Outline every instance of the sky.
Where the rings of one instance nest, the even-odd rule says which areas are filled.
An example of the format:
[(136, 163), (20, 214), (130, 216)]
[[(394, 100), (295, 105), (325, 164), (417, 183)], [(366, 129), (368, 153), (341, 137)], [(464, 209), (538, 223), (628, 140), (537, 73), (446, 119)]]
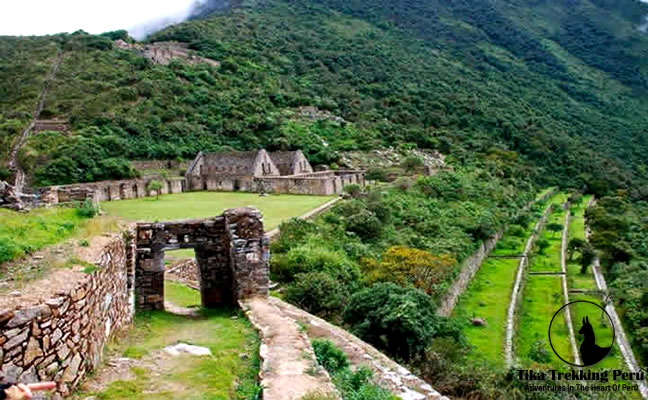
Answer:
[(90, 33), (101, 33), (112, 30), (125, 29), (133, 36), (139, 39), (161, 27), (182, 21), (189, 15), (193, 5), (205, 0), (47, 0), (0, 0), (0, 35), (38, 35), (53, 34), (63, 32), (73, 32), (80, 29)]

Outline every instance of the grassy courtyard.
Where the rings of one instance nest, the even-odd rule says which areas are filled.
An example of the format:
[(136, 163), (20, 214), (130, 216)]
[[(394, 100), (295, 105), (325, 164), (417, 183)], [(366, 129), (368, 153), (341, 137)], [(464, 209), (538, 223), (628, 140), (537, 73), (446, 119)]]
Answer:
[[(241, 313), (235, 310), (203, 310), (199, 317), (184, 316), (163, 312), (142, 313), (136, 316), (135, 325), (126, 338), (114, 346), (111, 352), (115, 357), (127, 357), (136, 361), (122, 375), (102, 386), (99, 390), (88, 390), (92, 383), (74, 397), (78, 399), (93, 398), (102, 400), (145, 399), (234, 399), (239, 400), (256, 399), (259, 392), (257, 376), (260, 365), (258, 353), (259, 342), (255, 331)], [(167, 300), (184, 307), (200, 305), (200, 293), (185, 286), (171, 282), (166, 282), (165, 293)], [(186, 355), (174, 357), (160, 355), (163, 348), (180, 342), (207, 347), (213, 355), (200, 357)], [(98, 371), (97, 379), (102, 377), (102, 371)]]
[(333, 196), (281, 195), (271, 195), (262, 197), (254, 193), (226, 192), (188, 192), (179, 194), (162, 195), (157, 199), (153, 197), (102, 203), (101, 206), (109, 215), (116, 216), (133, 221), (157, 221), (202, 218), (220, 215), (225, 209), (249, 206), (260, 209), (264, 217), (265, 230), (269, 230), (275, 228), (284, 220), (302, 215), (334, 198)]

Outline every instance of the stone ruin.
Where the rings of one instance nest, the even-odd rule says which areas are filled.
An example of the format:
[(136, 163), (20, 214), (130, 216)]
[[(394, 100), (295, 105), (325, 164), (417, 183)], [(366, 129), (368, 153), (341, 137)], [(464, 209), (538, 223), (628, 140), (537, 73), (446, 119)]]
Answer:
[(164, 275), (165, 271), (164, 256), (166, 250), (194, 248), (198, 267), (202, 306), (207, 307), (229, 306), (236, 305), (239, 299), (258, 295), (267, 296), (269, 285), (269, 255), (268, 240), (265, 236), (261, 214), (258, 210), (250, 208), (239, 208), (225, 211), (223, 215), (209, 219), (154, 223), (142, 223), (137, 225), (136, 238), (135, 294), (137, 309), (150, 310), (164, 309)]

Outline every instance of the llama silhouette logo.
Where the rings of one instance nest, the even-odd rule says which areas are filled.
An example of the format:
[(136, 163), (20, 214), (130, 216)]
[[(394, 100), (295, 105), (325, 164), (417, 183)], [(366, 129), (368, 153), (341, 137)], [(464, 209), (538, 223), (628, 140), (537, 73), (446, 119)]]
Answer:
[(577, 300), (564, 305), (555, 313), (549, 326), (549, 342), (554, 353), (565, 363), (578, 367), (585, 367), (595, 365), (606, 357), (612, 349), (616, 332), (610, 317), (603, 307), (593, 302), (584, 300)]

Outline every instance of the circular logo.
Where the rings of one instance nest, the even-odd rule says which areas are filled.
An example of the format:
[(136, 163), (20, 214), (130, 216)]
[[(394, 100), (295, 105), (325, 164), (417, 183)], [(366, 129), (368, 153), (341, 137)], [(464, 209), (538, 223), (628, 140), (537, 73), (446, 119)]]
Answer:
[[(549, 326), (549, 343), (556, 356), (566, 363), (576, 367), (584, 367), (591, 366), (601, 361), (609, 354), (614, 342), (616, 332), (612, 320), (603, 307), (590, 301), (582, 300), (576, 300), (562, 306), (554, 315)], [(575, 343), (570, 340), (571, 332), (573, 332)], [(571, 318), (571, 330), (568, 324)]]

